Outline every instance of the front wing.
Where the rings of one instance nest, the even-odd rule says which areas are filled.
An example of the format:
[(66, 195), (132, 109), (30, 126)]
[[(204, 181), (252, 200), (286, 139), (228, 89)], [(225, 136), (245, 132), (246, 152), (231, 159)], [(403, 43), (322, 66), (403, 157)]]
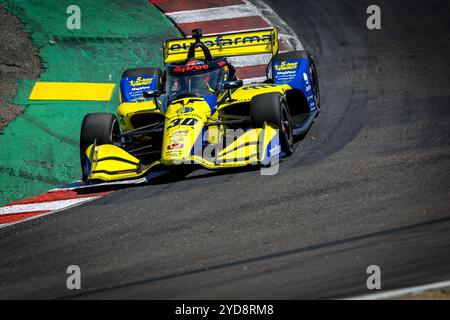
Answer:
[(215, 148), (216, 154), (213, 158), (206, 150), (209, 148), (202, 148), (202, 152), (196, 152), (193, 150), (190, 156), (181, 161), (173, 162), (167, 159), (155, 161), (150, 164), (143, 164), (140, 160), (121, 148), (117, 146), (109, 144), (99, 145), (92, 145), (87, 148), (85, 156), (86, 165), (88, 169), (88, 181), (103, 181), (107, 182), (118, 181), (125, 181), (141, 179), (156, 171), (163, 171), (177, 165), (199, 165), (210, 170), (241, 167), (252, 165), (260, 165), (267, 166), (271, 164), (275, 158), (283, 156), (281, 147), (279, 141), (278, 129), (270, 125), (266, 125), (265, 128), (249, 130), (243, 134), (232, 143), (222, 149)]

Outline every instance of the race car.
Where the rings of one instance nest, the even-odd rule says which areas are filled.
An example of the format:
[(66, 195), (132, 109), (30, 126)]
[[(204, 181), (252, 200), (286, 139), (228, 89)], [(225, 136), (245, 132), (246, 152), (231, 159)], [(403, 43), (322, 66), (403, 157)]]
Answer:
[[(116, 113), (94, 113), (86, 115), (82, 122), (80, 140), (80, 155), (82, 171), (82, 180), (86, 183), (123, 181), (143, 178), (151, 172), (183, 167), (201, 167), (212, 170), (241, 167), (250, 165), (269, 166), (274, 161), (292, 154), (296, 137), (304, 136), (319, 112), (320, 98), (317, 72), (312, 56), (306, 51), (279, 52), (278, 28), (260, 30), (203, 36), (200, 29), (192, 29), (192, 37), (165, 41), (163, 46), (165, 70), (150, 67), (130, 69), (124, 72), (120, 84), (120, 103)], [(238, 78), (230, 57), (270, 53), (271, 59), (266, 68), (266, 78), (264, 82), (245, 84)]]

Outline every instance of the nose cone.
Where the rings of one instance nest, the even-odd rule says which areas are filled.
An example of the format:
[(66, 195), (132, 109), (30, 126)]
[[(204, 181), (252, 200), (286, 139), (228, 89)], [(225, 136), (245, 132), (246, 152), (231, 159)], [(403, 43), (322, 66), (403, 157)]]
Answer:
[(201, 133), (208, 116), (211, 116), (211, 109), (208, 104), (203, 98), (192, 97), (175, 100), (169, 107), (166, 113), (166, 117), (164, 134), (162, 148), (162, 154), (161, 163), (168, 165), (176, 165), (184, 163), (189, 163), (194, 149), (198, 144), (201, 149), (202, 146)]

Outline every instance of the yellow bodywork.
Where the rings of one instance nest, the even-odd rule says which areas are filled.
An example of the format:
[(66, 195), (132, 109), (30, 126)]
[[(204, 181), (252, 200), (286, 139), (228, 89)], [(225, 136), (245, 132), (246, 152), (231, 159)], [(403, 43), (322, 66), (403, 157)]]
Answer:
[(258, 84), (249, 84), (237, 89), (232, 93), (230, 102), (225, 101), (221, 103), (218, 109), (224, 108), (232, 104), (246, 102), (250, 102), (253, 97), (257, 95), (268, 93), (277, 92), (284, 95), (286, 91), (292, 89), (292, 87), (286, 84), (281, 85), (275, 84), (267, 84), (262, 83)]
[[(201, 154), (202, 148), (199, 138), (203, 138), (211, 145), (211, 149), (223, 139), (227, 127), (220, 125), (214, 125), (214, 119), (219, 119), (220, 111), (228, 106), (238, 103), (249, 102), (254, 95), (270, 92), (277, 92), (283, 94), (292, 87), (285, 85), (258, 84), (244, 86), (234, 91), (230, 99), (225, 98), (212, 115), (210, 107), (203, 98), (186, 98), (178, 100), (171, 104), (164, 114), (156, 105), (154, 101), (123, 103), (118, 107), (118, 113), (123, 131), (134, 129), (131, 124), (130, 119), (133, 115), (144, 113), (156, 113), (165, 117), (161, 154), (161, 158), (148, 166), (143, 166), (138, 159), (119, 147), (112, 145), (91, 146), (85, 151), (91, 165), (89, 180), (113, 181), (118, 180), (135, 179), (145, 176), (154, 166), (159, 165), (171, 166), (183, 164), (197, 164), (209, 169), (217, 169), (238, 167), (259, 164), (267, 160), (267, 148), (270, 143), (278, 134), (277, 128), (267, 124), (264, 128), (249, 129), (226, 147), (218, 151), (215, 156), (209, 158)], [(203, 131), (206, 125), (208, 130)]]
[[(134, 129), (129, 119), (134, 115), (144, 113), (152, 113), (164, 116), (165, 120), (160, 159), (144, 167), (138, 159), (119, 147), (111, 145), (90, 146), (85, 152), (91, 164), (89, 180), (113, 181), (117, 180), (136, 179), (144, 176), (156, 165), (170, 166), (184, 164), (197, 164), (209, 169), (215, 169), (239, 167), (262, 163), (267, 160), (267, 148), (270, 143), (278, 134), (277, 128), (267, 124), (265, 128), (249, 129), (224, 148), (216, 153), (214, 157), (206, 157), (201, 153), (202, 147), (199, 138), (203, 138), (212, 146), (209, 151), (224, 138), (224, 133), (227, 127), (220, 125), (214, 125), (214, 118), (218, 120), (221, 110), (236, 103), (249, 102), (254, 95), (272, 92), (278, 92), (284, 95), (291, 87), (287, 85), (258, 84), (244, 86), (232, 92), (231, 99), (223, 97), (224, 101), (220, 104), (213, 114), (207, 102), (201, 98), (186, 98), (175, 101), (170, 105), (165, 113), (151, 100), (147, 101), (123, 103), (118, 107), (118, 114), (123, 132)], [(208, 130), (203, 131), (206, 125)]]
[(146, 174), (151, 167), (143, 169), (139, 160), (120, 148), (116, 146), (108, 144), (97, 146), (92, 145), (87, 148), (86, 154), (89, 158), (91, 167), (90, 168), (90, 174), (89, 179), (96, 179), (108, 181), (127, 179), (132, 179)]
[(162, 114), (161, 110), (156, 106), (155, 102), (151, 100), (147, 101), (143, 100), (142, 101), (132, 102), (124, 102), (119, 105), (117, 112), (118, 116), (119, 116), (120, 124), (122, 131), (127, 131), (135, 129), (131, 124), (130, 120), (133, 115), (145, 113), (155, 113)]

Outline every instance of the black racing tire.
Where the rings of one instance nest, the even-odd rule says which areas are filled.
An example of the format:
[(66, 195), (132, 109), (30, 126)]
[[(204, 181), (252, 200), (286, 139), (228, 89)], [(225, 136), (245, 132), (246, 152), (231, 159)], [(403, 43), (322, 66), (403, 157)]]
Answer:
[(314, 98), (315, 103), (318, 111), (320, 112), (320, 89), (318, 76), (316, 67), (313, 59), (311, 55), (309, 53), (308, 59), (309, 59), (312, 87)]
[(130, 77), (149, 76), (155, 76), (158, 80), (158, 90), (161, 92), (163, 88), (163, 78), (164, 74), (160, 68), (149, 67), (145, 67), (147, 68), (137, 68), (129, 69), (125, 70), (122, 76), (122, 78)]
[(294, 147), (294, 140), (292, 123), (288, 107), (286, 101), (282, 95), (278, 93), (267, 93), (259, 95), (253, 97), (250, 104), (250, 112), (251, 124), (253, 128), (263, 128), (266, 123), (276, 126), (279, 130), (280, 142), (283, 148), (288, 156), (292, 154)]
[(93, 113), (85, 116), (82, 123), (80, 135), (80, 157), (82, 172), (82, 180), (86, 182), (87, 178), (87, 170), (84, 158), (86, 150), (95, 141), (97, 145), (109, 144), (120, 145), (120, 127), (116, 116), (111, 113)]

